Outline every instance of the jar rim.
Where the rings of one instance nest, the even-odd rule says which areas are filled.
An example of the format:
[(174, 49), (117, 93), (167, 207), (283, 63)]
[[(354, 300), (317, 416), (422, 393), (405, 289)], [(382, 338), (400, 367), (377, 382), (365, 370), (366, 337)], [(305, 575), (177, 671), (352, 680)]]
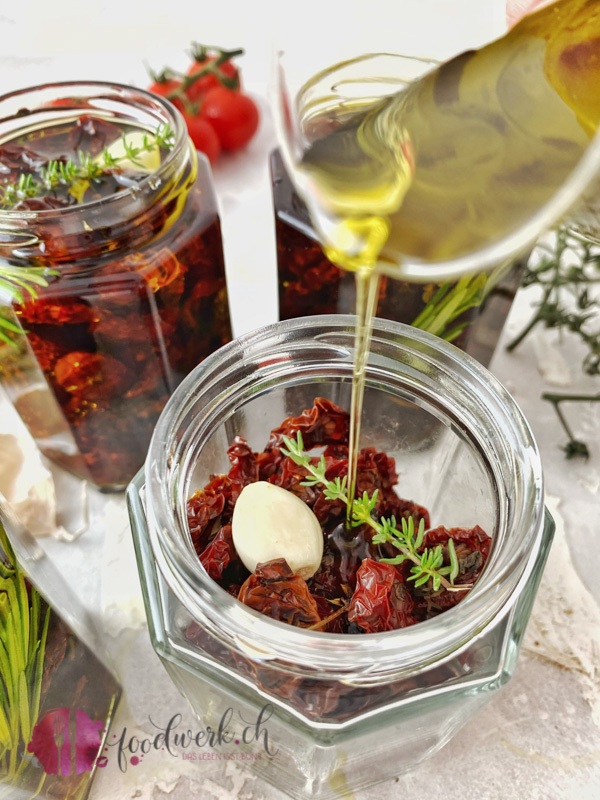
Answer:
[(487, 419), (487, 429), (471, 431), (490, 459), (496, 459), (494, 478), (500, 495), (507, 480), (511, 490), (501, 497), (501, 525), (511, 527), (508, 549), (497, 548), (474, 587), (458, 605), (431, 619), (399, 630), (350, 636), (293, 627), (259, 614), (228, 594), (207, 575), (192, 547), (181, 535), (182, 510), (180, 492), (186, 468), (176, 459), (190, 438), (180, 427), (193, 419), (198, 431), (201, 420), (208, 421), (219, 401), (218, 393), (206, 404), (208, 389), (240, 367), (253, 351), (271, 355), (286, 337), (315, 335), (323, 331), (353, 335), (354, 315), (319, 315), (274, 323), (239, 337), (208, 357), (190, 373), (169, 400), (155, 428), (144, 470), (144, 494), (151, 549), (162, 577), (194, 618), (201, 618), (213, 634), (255, 658), (288, 663), (292, 652), (296, 663), (325, 676), (339, 676), (350, 671), (372, 676), (399, 669), (412, 669), (453, 655), (502, 612), (512, 594), (532, 565), (540, 545), (544, 522), (543, 483), (540, 456), (531, 430), (520, 409), (503, 385), (473, 358), (431, 334), (400, 323), (376, 318), (372, 335), (444, 371), (467, 390), (462, 400), (474, 404), (465, 419), (472, 426)]
[[(185, 122), (179, 110), (167, 99), (141, 88), (119, 82), (92, 80), (71, 80), (46, 83), (23, 88), (0, 95), (0, 124), (12, 120), (26, 120), (28, 115), (19, 110), (3, 117), (3, 104), (28, 95), (79, 88), (97, 91), (99, 97), (102, 90), (113, 90), (125, 100), (128, 94), (133, 98), (143, 99), (149, 109), (162, 115), (165, 123), (170, 125), (174, 135), (174, 144), (161, 160), (158, 169), (137, 181), (135, 187), (123, 187), (109, 196), (73, 205), (50, 209), (28, 210), (0, 209), (0, 220), (13, 221), (20, 219), (30, 219), (50, 220), (58, 214), (80, 213), (84, 210), (125, 202), (148, 188), (152, 188), (151, 183), (171, 173), (182, 157), (182, 153), (191, 147)], [(52, 108), (44, 109), (40, 107), (30, 111), (43, 110), (52, 111)], [(82, 107), (82, 113), (89, 113), (89, 109)], [(57, 107), (54, 111), (59, 114), (61, 108)], [(47, 125), (52, 121), (48, 118)], [(90, 98), (96, 95), (90, 94)]]

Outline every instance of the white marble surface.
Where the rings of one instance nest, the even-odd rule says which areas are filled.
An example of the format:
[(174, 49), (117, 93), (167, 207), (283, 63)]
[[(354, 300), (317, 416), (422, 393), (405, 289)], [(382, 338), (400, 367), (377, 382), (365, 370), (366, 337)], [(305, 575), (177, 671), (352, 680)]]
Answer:
[[(581, 376), (579, 346), (569, 338), (559, 342), (548, 331), (539, 331), (511, 355), (503, 347), (529, 316), (533, 295), (521, 291), (491, 369), (508, 387), (531, 423), (542, 453), (549, 505), (558, 522), (557, 534), (514, 679), (462, 733), (430, 762), (413, 773), (354, 796), (356, 800), (389, 800), (405, 796), (420, 800), (442, 795), (487, 800), (589, 800), (600, 797), (600, 588), (597, 578), (598, 522), (600, 483), (600, 404), (581, 405), (566, 409), (574, 429), (590, 443), (590, 461), (566, 461), (559, 447), (565, 440), (550, 406), (539, 398), (544, 390), (598, 391), (598, 380)], [(276, 319), (274, 240), (267, 159), (274, 142), (267, 98), (271, 57), (271, 3), (231, 1), (214, 9), (188, 2), (121, 4), (114, 1), (80, 5), (62, 0), (52, 2), (25, 1), (0, 9), (0, 92), (55, 79), (110, 79), (142, 86), (147, 83), (144, 60), (154, 67), (185, 65), (184, 51), (191, 39), (247, 48), (242, 64), (246, 88), (259, 101), (263, 119), (258, 136), (245, 152), (222, 161), (215, 169), (235, 330), (238, 334)], [(149, 716), (164, 723), (176, 712), (192, 723), (191, 713), (170, 682), (149, 644), (123, 498), (89, 493), (94, 525), (74, 543), (45, 538), (42, 542), (104, 632), (125, 691), (113, 728), (120, 734), (124, 727), (132, 734), (150, 730)], [(187, 762), (154, 752), (123, 775), (112, 762), (96, 776), (90, 800), (189, 800), (275, 800), (282, 795), (235, 762)], [(503, 4), (494, 0), (402, 0), (405, 24), (396, 28), (396, 50), (442, 58), (494, 36), (504, 26)], [(302, 17), (294, 19), (295, 30), (310, 43), (315, 20), (359, 10), (360, 3), (346, 2), (302, 3)], [(11, 410), (0, 405), (3, 418)], [(364, 50), (357, 35), (356, 50)]]

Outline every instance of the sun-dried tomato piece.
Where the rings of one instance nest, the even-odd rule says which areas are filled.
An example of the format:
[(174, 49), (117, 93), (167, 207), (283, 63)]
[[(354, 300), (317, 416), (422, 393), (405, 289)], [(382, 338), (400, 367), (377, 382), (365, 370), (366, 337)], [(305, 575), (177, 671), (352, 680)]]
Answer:
[(133, 270), (141, 274), (152, 292), (156, 292), (177, 282), (179, 294), (183, 291), (183, 282), (180, 280), (188, 270), (178, 259), (173, 252), (165, 247), (155, 250), (149, 250), (142, 253), (134, 253), (115, 263), (121, 269), (125, 271)]
[(71, 394), (81, 394), (87, 399), (104, 399), (126, 388), (130, 384), (132, 378), (122, 363), (113, 357), (85, 352), (71, 352), (59, 359), (54, 365), (54, 373), (57, 384)]
[[(457, 586), (473, 584), (479, 577), (485, 565), (491, 546), (492, 540), (481, 527), (476, 525), (472, 528), (454, 528), (448, 529), (443, 526), (439, 526), (427, 532), (423, 542), (423, 548), (430, 548), (439, 545), (443, 546), (445, 564), (449, 562), (446, 545), (449, 539), (453, 540), (459, 564), (459, 574), (453, 583)], [(429, 584), (414, 590), (421, 613), (427, 618), (433, 616), (454, 606), (466, 595), (468, 590), (462, 591), (450, 591), (442, 586), (437, 592), (433, 592)]]
[(307, 470), (295, 464), (290, 458), (284, 457), (278, 460), (278, 469), (267, 477), (268, 481), (273, 484), (281, 487), (294, 494), (308, 506), (312, 508), (322, 493), (321, 487), (316, 487), (304, 485), (303, 482), (307, 476)]
[(200, 561), (211, 578), (218, 581), (222, 576), (224, 571), (237, 556), (232, 537), (232, 530), (231, 525), (223, 525), (210, 542), (199, 555)]
[(285, 559), (275, 559), (266, 563), (257, 565), (256, 569), (241, 587), (238, 599), (245, 604), (267, 616), (277, 620), (301, 627), (309, 627), (318, 623), (321, 619), (317, 605), (309, 591), (306, 581), (298, 575), (294, 575)]
[(56, 362), (66, 352), (58, 344), (52, 341), (49, 337), (43, 338), (31, 331), (27, 336), (30, 345), (37, 361), (40, 367), (43, 371), (48, 373), (52, 371)]
[(310, 450), (314, 447), (342, 442), (347, 443), (349, 434), (349, 412), (325, 398), (319, 397), (315, 399), (312, 407), (302, 412), (299, 416), (286, 418), (279, 427), (272, 430), (267, 445), (266, 450), (276, 447), (280, 447), (283, 443), (283, 435), (295, 438), (297, 431), (301, 432), (306, 450)]
[(210, 530), (214, 521), (220, 517), (225, 506), (226, 500), (225, 494), (214, 490), (210, 485), (196, 492), (187, 500), (187, 521), (194, 546), (199, 556), (207, 544)]
[(89, 325), (93, 320), (94, 314), (93, 310), (87, 302), (76, 299), (61, 298), (60, 300), (52, 300), (39, 297), (37, 299), (29, 301), (16, 308), (16, 313), (28, 324), (68, 325), (85, 323)]
[(427, 532), (424, 539), (423, 547), (430, 547), (440, 544), (445, 545), (449, 538), (453, 539), (460, 569), (457, 581), (472, 582), (475, 576), (479, 575), (491, 548), (492, 540), (479, 525), (472, 528), (462, 528), (456, 527), (448, 529), (443, 526), (439, 526)]
[(109, 402), (100, 400), (89, 400), (85, 398), (80, 394), (74, 394), (67, 403), (63, 405), (63, 410), (68, 421), (73, 426), (79, 426), (82, 420), (90, 414), (94, 414), (107, 408)]
[(256, 455), (243, 437), (236, 436), (232, 444), (228, 449), (228, 457), (232, 466), (229, 472), (229, 476), (231, 480), (239, 483), (244, 486), (259, 480), (259, 472)]
[(58, 209), (76, 205), (77, 200), (73, 197), (56, 198), (58, 197), (44, 196), (46, 197), (36, 197), (24, 198), (14, 205), (14, 209), (18, 211), (42, 211)]
[(357, 625), (366, 633), (388, 631), (406, 627), (418, 621), (414, 611), (415, 602), (407, 586), (401, 578), (401, 573), (392, 565), (367, 558), (362, 563), (356, 575), (356, 588), (352, 596), (348, 609), (348, 621)]

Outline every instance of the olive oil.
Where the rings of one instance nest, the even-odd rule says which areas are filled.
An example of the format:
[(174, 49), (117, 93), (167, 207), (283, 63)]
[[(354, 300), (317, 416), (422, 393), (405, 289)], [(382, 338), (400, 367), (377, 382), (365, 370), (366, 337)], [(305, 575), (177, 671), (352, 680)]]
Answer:
[[(600, 161), (600, 140), (594, 139), (600, 120), (600, 3), (596, 0), (561, 0), (526, 18), (500, 39), (476, 51), (467, 52), (403, 85), (400, 90), (373, 99), (379, 56), (367, 56), (331, 68), (309, 80), (298, 97), (305, 150), (300, 162), (291, 167), (328, 257), (341, 267), (356, 272), (357, 322), (352, 393), (348, 494), (354, 495), (365, 372), (379, 273), (415, 280), (442, 280), (495, 266), (531, 246), (540, 233), (570, 209), (589, 184), (600, 196), (600, 184), (593, 181)], [(364, 98), (357, 91), (356, 68), (363, 69)], [(345, 76), (350, 66), (354, 71), (352, 79)]]
[[(308, 144), (298, 168), (303, 192), (330, 259), (348, 270), (374, 263), (377, 270), (427, 281), (488, 267), (534, 241), (542, 230), (566, 211), (591, 178), (594, 167), (590, 146), (600, 120), (600, 4), (595, 0), (562, 0), (523, 20), (504, 37), (476, 51), (467, 52), (432, 70), (400, 91), (378, 100), (344, 97), (346, 64), (322, 74), (304, 87), (310, 104), (302, 125)], [(378, 63), (378, 56), (356, 60), (362, 64), (366, 93)], [(339, 87), (339, 104), (332, 101)], [(600, 151), (600, 140), (592, 146)]]

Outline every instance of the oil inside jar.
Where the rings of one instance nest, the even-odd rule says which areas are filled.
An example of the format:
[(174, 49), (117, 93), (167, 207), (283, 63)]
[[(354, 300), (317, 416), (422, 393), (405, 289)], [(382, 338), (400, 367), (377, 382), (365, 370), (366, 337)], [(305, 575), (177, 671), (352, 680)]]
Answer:
[(0, 179), (5, 199), (15, 185), (24, 189), (8, 211), (0, 213), (6, 219), (27, 219), (27, 238), (17, 227), (0, 245), (0, 258), (17, 267), (44, 266), (57, 273), (48, 275), (48, 286), (35, 286), (35, 297), (23, 292), (22, 302), (0, 305), (0, 314), (15, 330), (0, 346), (0, 381), (44, 454), (104, 490), (121, 490), (142, 465), (156, 421), (171, 392), (200, 361), (231, 338), (220, 225), (207, 164), (193, 154), (178, 173), (176, 185), (155, 177), (156, 170), (170, 154), (169, 144), (148, 131), (91, 114), (80, 113), (51, 127), (27, 132), (0, 145)]

